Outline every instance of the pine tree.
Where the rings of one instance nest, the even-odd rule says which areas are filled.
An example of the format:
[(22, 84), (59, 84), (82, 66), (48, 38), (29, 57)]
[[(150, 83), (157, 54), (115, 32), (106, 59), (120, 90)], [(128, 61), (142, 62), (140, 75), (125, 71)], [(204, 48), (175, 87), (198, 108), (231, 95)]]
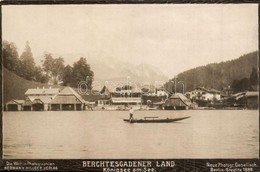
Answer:
[(29, 45), (29, 42), (27, 41), (25, 46), (25, 50), (24, 51), (20, 57), (20, 64), (19, 69), (21, 76), (28, 80), (32, 80), (36, 77), (34, 76), (35, 74), (35, 64), (32, 52), (31, 53), (31, 49)]

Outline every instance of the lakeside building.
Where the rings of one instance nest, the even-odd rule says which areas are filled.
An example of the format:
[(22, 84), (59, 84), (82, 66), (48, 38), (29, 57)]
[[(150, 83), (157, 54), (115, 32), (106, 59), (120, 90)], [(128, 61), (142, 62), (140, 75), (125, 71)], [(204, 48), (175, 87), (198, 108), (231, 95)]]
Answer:
[(259, 105), (258, 99), (259, 101), (258, 96), (259, 98), (259, 92), (255, 91), (251, 91), (250, 93), (249, 91), (245, 93), (246, 103), (246, 104), (247, 109), (258, 109), (258, 103)]
[(33, 110), (32, 107), (32, 100), (28, 97), (27, 97), (24, 102), (23, 107), (23, 111), (32, 111)]
[(193, 108), (192, 105), (193, 105), (191, 101), (186, 97), (182, 94), (180, 93), (175, 93), (177, 94), (173, 94), (171, 97), (166, 100), (163, 106), (164, 109), (167, 110), (184, 110)]
[(16, 100), (14, 99), (6, 103), (5, 108), (5, 110), (10, 111), (19, 111), (23, 110), (23, 108), (24, 100)]
[(150, 96), (156, 96), (156, 92), (157, 88), (153, 85), (152, 85), (146, 84), (148, 85), (143, 85), (141, 88), (143, 95)]
[(163, 89), (165, 88), (157, 88), (156, 91), (156, 95), (159, 96), (164, 96), (168, 97), (170, 95)]
[(70, 87), (66, 87), (58, 93), (49, 103), (50, 110), (56, 111), (61, 110), (69, 111), (78, 110), (83, 110), (85, 109), (85, 105), (86, 101), (75, 91)]
[(228, 87), (225, 87), (223, 88), (221, 96), (223, 97), (227, 97), (232, 95), (234, 91), (233, 88), (232, 89), (229, 85)]
[(194, 90), (189, 92), (188, 91), (185, 95), (189, 98), (192, 99), (196, 98), (194, 99), (200, 99), (208, 101), (212, 101), (213, 99), (220, 100), (221, 98), (220, 91), (219, 91), (215, 89), (208, 89), (203, 87), (199, 87)]
[(225, 97), (213, 104), (212, 103), (212, 107), (219, 109), (224, 108), (232, 108), (249, 109), (258, 109), (258, 104), (259, 104), (258, 100), (259, 92), (255, 91), (243, 91), (245, 92), (240, 92), (230, 95), (229, 97)]
[(146, 85), (142, 86), (142, 89), (141, 89), (143, 93), (143, 95), (148, 96), (168, 96), (168, 93), (162, 88), (158, 88), (153, 85)]
[(125, 85), (121, 87), (104, 86), (100, 92), (103, 95), (107, 96), (107, 98), (106, 100), (102, 100), (102, 104), (98, 104), (98, 106), (107, 105), (121, 105), (125, 106), (132, 105), (141, 106), (142, 104), (142, 91), (138, 86), (134, 85)]
[(84, 110), (86, 105), (88, 105), (88, 102), (83, 99), (79, 94), (70, 87), (66, 87), (60, 91), (60, 89), (58, 88), (39, 88), (39, 87), (35, 89), (28, 89), (25, 93), (25, 100), (12, 100), (7, 103), (6, 102), (5, 109), (8, 111), (16, 110), (19, 111), (42, 111), (55, 110), (53, 111), (60, 110)]
[[(86, 94), (78, 93), (77, 90), (70, 87), (66, 87), (61, 90), (58, 88), (44, 88), (28, 89), (25, 93), (25, 100), (20, 100), (14, 99), (6, 103), (4, 107), (5, 111), (44, 111), (51, 110), (55, 111), (64, 110), (68, 110), (72, 111), (77, 110), (91, 110), (95, 109), (118, 110), (123, 110), (131, 106), (135, 109), (141, 109), (143, 104), (148, 109), (197, 109), (197, 104), (201, 107), (210, 107), (217, 108), (234, 107), (245, 109), (258, 109), (258, 103), (259, 91), (246, 91), (237, 93), (218, 100), (216, 95), (220, 96), (220, 92), (213, 89), (209, 90), (204, 88), (195, 90), (196, 95), (190, 99), (179, 93), (173, 94), (169, 99), (167, 96), (149, 95), (144, 94), (138, 86), (132, 85), (123, 85), (125, 86), (112, 87), (104, 86), (100, 92), (91, 94)], [(193, 92), (187, 92), (186, 95), (190, 96)], [(204, 92), (208, 91), (208, 93)]]
[(199, 87), (194, 90), (186, 93), (185, 96), (190, 99), (194, 102), (198, 103), (198, 106), (202, 107), (206, 106), (210, 103), (214, 102), (215, 101), (219, 101), (221, 99), (221, 95), (220, 91), (219, 91), (215, 89), (208, 89), (203, 87)]
[(147, 109), (151, 108), (152, 109), (162, 109), (162, 107), (165, 101), (168, 97), (168, 93), (162, 88), (158, 88), (152, 85), (144, 85), (142, 88), (143, 93), (142, 96), (142, 105), (147, 105)]
[(54, 97), (58, 94), (60, 89), (58, 88), (50, 88), (52, 87), (46, 88), (41, 88), (37, 87), (36, 89), (28, 89), (25, 93), (25, 97), (26, 97), (24, 105), (24, 110), (42, 111), (50, 110), (49, 104)]
[(161, 102), (165, 102), (165, 100), (169, 97), (165, 96), (151, 96), (143, 95), (142, 98), (142, 104), (145, 105), (150, 105), (148, 106), (152, 105), (151, 106), (157, 103)]

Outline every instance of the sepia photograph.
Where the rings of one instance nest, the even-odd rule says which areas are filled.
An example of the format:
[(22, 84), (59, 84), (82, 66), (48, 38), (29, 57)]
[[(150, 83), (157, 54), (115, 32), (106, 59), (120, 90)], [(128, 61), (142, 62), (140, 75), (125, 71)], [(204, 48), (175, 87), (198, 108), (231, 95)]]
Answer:
[[(2, 5), (2, 113), (2, 160), (24, 160), (85, 159), (89, 160), (134, 159), (259, 159), (259, 83), (258, 4), (83, 4), (56, 5)], [(82, 161), (82, 167), (105, 167), (105, 161)], [(156, 161), (156, 167), (174, 167), (174, 161)], [(148, 162), (136, 161), (136, 166), (151, 167)], [(222, 165), (206, 164), (213, 172), (215, 167), (222, 168)], [(243, 164), (246, 168), (258, 166)], [(232, 169), (242, 167), (237, 165), (228, 168)], [(122, 164), (118, 163), (118, 167), (128, 167)]]

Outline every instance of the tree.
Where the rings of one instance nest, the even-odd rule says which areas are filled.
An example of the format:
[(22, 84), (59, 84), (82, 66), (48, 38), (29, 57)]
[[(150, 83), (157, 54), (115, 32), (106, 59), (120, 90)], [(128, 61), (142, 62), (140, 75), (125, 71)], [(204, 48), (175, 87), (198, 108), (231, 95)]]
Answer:
[(47, 53), (43, 56), (45, 57), (42, 67), (43, 65), (43, 70), (48, 74), (46, 75), (50, 75), (53, 67), (54, 61), (54, 60), (51, 54), (49, 53)]
[(48, 83), (49, 79), (49, 78), (45, 73), (44, 75), (42, 68), (40, 66), (36, 66), (38, 67), (35, 67), (35, 75), (34, 73), (35, 77), (34, 79), (36, 82), (47, 83)]
[(51, 54), (50, 53), (46, 53), (44, 57), (45, 57), (45, 59), (43, 63), (43, 68), (45, 72), (46, 72), (49, 77), (50, 75), (51, 80), (53, 84), (57, 84), (60, 79), (61, 81), (63, 71), (64, 69), (64, 59), (61, 57), (57, 58), (53, 58)]
[(54, 84), (57, 84), (59, 80), (61, 80), (64, 68), (64, 59), (61, 57), (54, 59), (54, 63), (53, 64), (54, 66), (52, 70), (52, 75), (54, 79)]
[(253, 66), (252, 71), (250, 75), (250, 84), (253, 85), (257, 85), (258, 83), (258, 73), (256, 68), (254, 67)]
[(7, 68), (7, 69), (16, 73), (19, 73), (18, 69), (19, 61), (19, 56), (18, 54), (16, 45), (14, 43), (10, 43), (7, 41), (3, 41), (2, 49), (3, 57), (3, 66)]
[(22, 77), (28, 80), (32, 80), (34, 79), (35, 65), (35, 64), (32, 52), (31, 53), (31, 49), (29, 45), (29, 43), (27, 40), (25, 47), (25, 49), (20, 58), (20, 63), (19, 70)]
[(71, 86), (75, 87), (79, 86), (77, 85), (82, 81), (86, 81), (87, 79), (87, 88), (90, 89), (91, 89), (91, 87), (94, 75), (93, 71), (90, 68), (90, 66), (87, 62), (86, 58), (81, 57), (79, 61), (75, 62), (73, 65), (72, 76), (73, 76)]
[(248, 78), (244, 78), (240, 80), (234, 80), (232, 84), (232, 88), (233, 88), (235, 93), (240, 92), (251, 90), (251, 87), (250, 82)]
[(70, 65), (67, 65), (64, 69), (62, 77), (63, 83), (63, 85), (68, 86), (70, 86), (73, 81), (72, 73), (73, 69)]

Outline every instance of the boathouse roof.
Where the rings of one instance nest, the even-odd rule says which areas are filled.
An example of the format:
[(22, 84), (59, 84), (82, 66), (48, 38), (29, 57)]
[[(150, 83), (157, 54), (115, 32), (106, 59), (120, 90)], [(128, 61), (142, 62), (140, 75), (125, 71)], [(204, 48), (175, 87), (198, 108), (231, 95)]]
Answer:
[(70, 87), (66, 87), (62, 90), (61, 90), (59, 94), (53, 98), (53, 100), (49, 103), (54, 104), (78, 104), (85, 103), (85, 100), (75, 91)]
[(25, 95), (53, 95), (58, 94), (60, 89), (58, 88), (36, 88), (32, 89), (28, 89), (25, 93)]
[(181, 102), (187, 106), (190, 106), (192, 103), (191, 102), (187, 97), (180, 93), (175, 93), (177, 94), (173, 94), (169, 99), (174, 101), (169, 101), (172, 102), (170, 103), (175, 105), (173, 106), (178, 106), (176, 104), (177, 102), (173, 100), (175, 99), (176, 101), (176, 99), (181, 100)]
[(78, 98), (73, 95), (59, 95), (55, 97), (50, 103), (51, 104), (80, 104), (85, 103), (85, 101), (83, 102), (78, 99)]
[(28, 96), (28, 99), (32, 102), (34, 102), (36, 99), (41, 100), (42, 103), (47, 104), (51, 102), (53, 98), (51, 97), (53, 96)]
[(24, 102), (24, 100), (18, 100), (14, 99), (10, 101), (5, 104), (23, 104)]

